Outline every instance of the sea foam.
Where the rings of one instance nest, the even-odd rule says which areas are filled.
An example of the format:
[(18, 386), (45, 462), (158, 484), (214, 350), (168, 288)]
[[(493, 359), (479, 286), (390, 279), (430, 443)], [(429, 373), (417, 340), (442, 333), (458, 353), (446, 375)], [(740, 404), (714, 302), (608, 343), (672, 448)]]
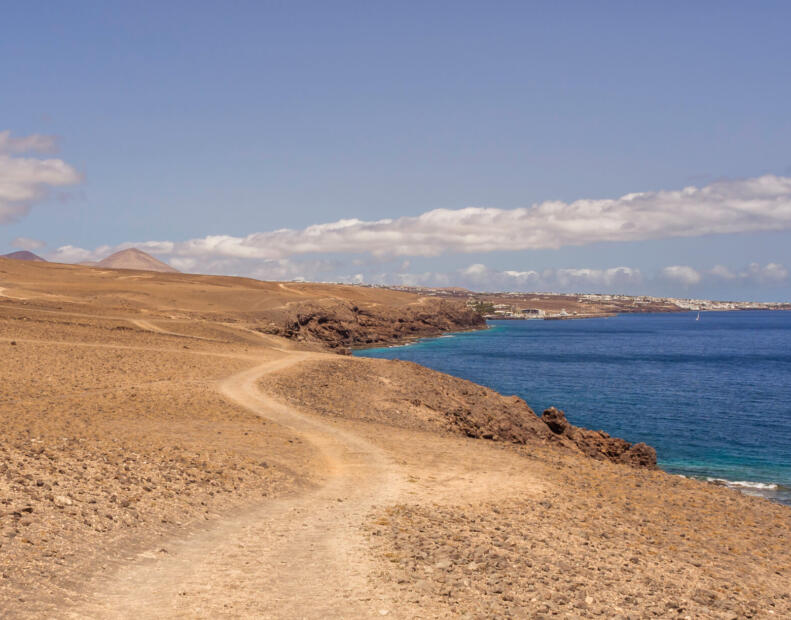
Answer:
[(763, 490), (778, 490), (778, 484), (772, 483), (766, 483), (750, 481), (734, 481), (718, 478), (708, 477), (707, 481), (723, 485), (732, 488), (741, 488)]

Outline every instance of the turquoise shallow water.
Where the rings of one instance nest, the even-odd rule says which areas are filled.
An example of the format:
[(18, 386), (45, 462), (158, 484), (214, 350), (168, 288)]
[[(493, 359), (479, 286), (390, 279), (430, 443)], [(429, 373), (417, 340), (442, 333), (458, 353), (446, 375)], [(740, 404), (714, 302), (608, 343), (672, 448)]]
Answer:
[(356, 355), (410, 360), (523, 398), (538, 412), (552, 405), (563, 409), (572, 423), (588, 428), (601, 429), (634, 442), (645, 441), (657, 449), (660, 465), (669, 472), (702, 478), (720, 479), (737, 488), (791, 505), (791, 312), (711, 312), (695, 320), (696, 313), (627, 315), (609, 318), (561, 321), (492, 321), (488, 330), (450, 335), (398, 347), (357, 351)]

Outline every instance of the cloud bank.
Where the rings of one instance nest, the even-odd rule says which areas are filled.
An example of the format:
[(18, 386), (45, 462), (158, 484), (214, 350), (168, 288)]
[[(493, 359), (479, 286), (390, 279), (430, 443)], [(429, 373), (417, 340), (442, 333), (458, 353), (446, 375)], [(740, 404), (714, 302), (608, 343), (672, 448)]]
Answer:
[[(693, 288), (728, 284), (748, 287), (786, 284), (789, 270), (777, 263), (753, 264), (737, 271), (718, 265), (705, 271), (686, 265), (671, 265), (646, 276), (639, 269), (622, 265), (606, 269), (576, 268), (540, 270), (493, 270), (479, 263), (451, 272), (410, 272), (410, 257), (543, 249), (596, 243), (791, 229), (791, 178), (768, 175), (753, 179), (717, 182), (701, 188), (631, 194), (616, 199), (545, 202), (526, 208), (509, 210), (481, 208), (431, 210), (419, 216), (375, 221), (345, 220), (298, 229), (283, 229), (240, 237), (217, 235), (183, 241), (154, 241), (132, 242), (88, 250), (70, 245), (60, 247), (48, 257), (59, 262), (95, 261), (117, 250), (133, 247), (155, 254), (184, 271), (250, 276), (262, 279), (301, 279), (437, 286), (464, 286), (478, 290), (534, 290), (577, 292), (634, 292), (657, 287), (684, 293)], [(352, 253), (349, 269), (326, 257)], [(395, 262), (389, 272), (375, 273), (376, 266)]]
[(50, 188), (74, 185), (82, 180), (77, 171), (60, 159), (51, 158), (45, 159), (17, 156), (26, 153), (53, 153), (57, 148), (57, 140), (53, 137), (36, 134), (22, 137), (12, 137), (9, 131), (2, 131), (0, 135), (0, 224), (4, 224), (18, 219), (26, 215), (34, 203), (45, 198)]
[(709, 270), (698, 270), (688, 266), (670, 266), (663, 269), (660, 273), (660, 277), (667, 281), (687, 287), (693, 286), (702, 282), (711, 283), (721, 283), (725, 282), (752, 285), (777, 285), (788, 281), (789, 271), (781, 264), (771, 262), (763, 266), (756, 263), (752, 263), (742, 270), (733, 271), (722, 265), (717, 265)]
[(607, 242), (624, 242), (666, 238), (791, 229), (791, 178), (766, 175), (753, 179), (719, 181), (701, 188), (689, 187), (680, 190), (634, 193), (613, 199), (584, 199), (571, 202), (550, 201), (512, 210), (472, 207), (456, 210), (436, 209), (417, 216), (371, 221), (348, 219), (310, 226), (301, 230), (285, 229), (254, 233), (244, 237), (213, 235), (181, 242), (151, 241), (135, 245), (152, 253), (183, 257), (215, 257), (276, 260), (303, 254), (342, 253), (368, 254), (380, 257), (413, 256), (431, 257), (446, 253), (477, 253), (547, 249)]
[(660, 272), (660, 277), (670, 282), (676, 283), (686, 287), (698, 284), (702, 279), (701, 273), (689, 266), (674, 265), (666, 267)]
[(494, 270), (479, 262), (454, 272), (436, 272), (380, 274), (373, 280), (410, 286), (460, 286), (479, 291), (532, 291), (582, 293), (625, 293), (638, 294), (643, 285), (653, 286), (657, 281), (675, 286), (680, 294), (697, 285), (714, 285), (738, 280), (737, 284), (754, 287), (779, 285), (788, 282), (789, 272), (783, 265), (776, 263), (761, 265), (754, 263), (739, 271), (732, 271), (720, 265), (707, 270), (699, 270), (683, 265), (668, 266), (649, 276), (643, 274), (639, 269), (622, 266), (605, 269), (575, 268), (519, 271), (515, 270)]
[(485, 286), (487, 290), (564, 290), (585, 291), (592, 287), (598, 290), (614, 290), (641, 284), (644, 279), (639, 269), (622, 266), (607, 269), (573, 268), (519, 271), (515, 270), (496, 271), (489, 268), (482, 264), (474, 264), (459, 271), (457, 277), (452, 277), (448, 274), (441, 274), (440, 280), (462, 282), (467, 286), (478, 290)]

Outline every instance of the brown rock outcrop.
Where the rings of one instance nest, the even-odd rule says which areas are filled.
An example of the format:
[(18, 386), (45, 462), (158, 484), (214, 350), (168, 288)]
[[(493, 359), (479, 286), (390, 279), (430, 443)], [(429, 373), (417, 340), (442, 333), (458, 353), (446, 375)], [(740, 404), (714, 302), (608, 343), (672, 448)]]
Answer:
[(347, 351), (350, 347), (379, 345), (398, 342), (421, 337), (433, 336), (450, 331), (458, 331), (483, 328), (486, 324), (483, 318), (460, 303), (438, 299), (422, 298), (418, 302), (401, 306), (367, 305), (363, 307), (339, 297), (287, 303), (281, 319), (259, 329), (264, 332), (306, 342), (319, 342), (331, 348)]
[(563, 411), (551, 407), (543, 412), (541, 418), (549, 428), (557, 439), (564, 443), (570, 443), (577, 447), (583, 454), (592, 458), (630, 465), (635, 467), (656, 468), (657, 458), (655, 449), (644, 443), (632, 444), (620, 438), (612, 437), (604, 431), (596, 431), (577, 427), (568, 422)]

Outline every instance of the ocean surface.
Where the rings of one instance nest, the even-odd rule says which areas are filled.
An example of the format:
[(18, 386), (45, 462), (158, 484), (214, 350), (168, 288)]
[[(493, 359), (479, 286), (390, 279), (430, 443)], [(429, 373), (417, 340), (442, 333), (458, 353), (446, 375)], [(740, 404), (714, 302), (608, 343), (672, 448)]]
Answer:
[(448, 335), (403, 346), (355, 351), (355, 355), (408, 360), (485, 385), (504, 394), (518, 394), (539, 414), (550, 405), (564, 410), (572, 424), (602, 430), (633, 442), (644, 441), (657, 449), (660, 466), (668, 472), (715, 481), (791, 505), (791, 312), (758, 311), (754, 312), (706, 312), (696, 321), (697, 313), (626, 315), (608, 318), (555, 321), (490, 321), (488, 330)]

